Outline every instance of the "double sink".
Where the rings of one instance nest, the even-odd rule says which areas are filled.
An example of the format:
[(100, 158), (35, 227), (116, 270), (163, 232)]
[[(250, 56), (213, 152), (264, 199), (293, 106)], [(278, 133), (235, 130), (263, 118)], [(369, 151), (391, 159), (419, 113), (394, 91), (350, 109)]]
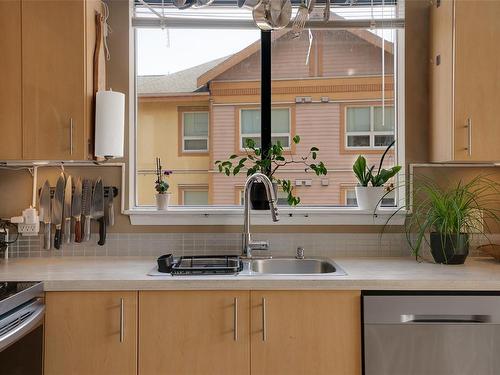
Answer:
[(270, 258), (268, 259), (253, 259), (248, 261), (248, 269), (250, 274), (275, 275), (316, 275), (323, 274), (331, 276), (342, 276), (346, 275), (345, 271), (340, 268), (336, 263), (329, 259), (315, 258), (307, 258), (303, 259), (291, 258)]

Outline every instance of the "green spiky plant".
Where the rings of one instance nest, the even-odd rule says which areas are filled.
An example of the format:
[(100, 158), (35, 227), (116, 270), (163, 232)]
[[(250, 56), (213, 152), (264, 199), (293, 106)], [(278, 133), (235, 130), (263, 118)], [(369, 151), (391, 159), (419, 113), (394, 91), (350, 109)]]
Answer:
[(447, 240), (455, 238), (457, 244), (461, 234), (476, 234), (487, 239), (490, 232), (489, 222), (500, 223), (500, 184), (486, 176), (478, 176), (467, 182), (460, 181), (446, 188), (440, 186), (434, 181), (427, 177), (419, 176), (415, 181), (414, 198), (416, 202), (413, 207), (407, 206), (400, 207), (387, 221), (386, 225), (395, 214), (401, 210), (412, 208), (407, 216), (405, 226), (406, 239), (417, 261), (421, 258), (421, 250), (424, 243), (430, 245), (427, 235), (432, 232), (437, 232), (440, 236), (442, 248)]
[[(300, 160), (295, 160), (291, 152), (286, 154), (283, 146), (279, 141), (270, 148), (266, 156), (262, 156), (262, 149), (256, 146), (255, 141), (250, 138), (245, 141), (245, 156), (238, 158), (238, 155), (232, 155), (226, 160), (218, 160), (214, 163), (220, 172), (228, 176), (237, 176), (242, 170), (246, 169), (246, 175), (249, 176), (258, 172), (264, 173), (270, 178), (272, 182), (280, 185), (285, 193), (287, 193), (287, 201), (290, 206), (296, 206), (301, 202), (300, 197), (295, 195), (292, 182), (288, 179), (276, 178), (275, 175), (279, 168), (292, 164), (302, 165), (306, 172), (310, 170), (314, 171), (317, 176), (326, 175), (328, 170), (322, 161), (317, 161), (319, 149), (316, 147), (311, 147), (308, 154), (300, 158)], [(296, 135), (292, 138), (292, 142), (296, 145), (300, 143), (300, 136)]]

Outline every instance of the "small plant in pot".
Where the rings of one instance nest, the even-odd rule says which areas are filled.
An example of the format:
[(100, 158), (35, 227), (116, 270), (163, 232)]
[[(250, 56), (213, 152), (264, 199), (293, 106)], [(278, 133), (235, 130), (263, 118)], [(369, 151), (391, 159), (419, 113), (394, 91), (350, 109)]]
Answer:
[(169, 185), (165, 178), (171, 175), (173, 171), (167, 170), (163, 170), (161, 164), (160, 158), (156, 158), (156, 174), (155, 189), (157, 193), (155, 196), (156, 200), (157, 210), (167, 210), (168, 208), (171, 194), (168, 190), (170, 186)]
[(421, 178), (415, 184), (415, 196), (416, 202), (413, 206), (413, 212), (408, 216), (406, 224), (406, 236), (413, 253), (417, 260), (421, 257), (421, 249), (424, 242), (429, 245), (435, 262), (445, 264), (463, 264), (467, 257), (469, 252), (470, 239), (473, 234), (488, 238), (486, 233), (489, 232), (488, 222), (500, 222), (499, 212), (500, 202), (500, 184), (486, 177), (479, 176), (466, 183), (460, 181), (451, 187), (443, 188), (430, 179)]
[(384, 196), (391, 187), (386, 187), (385, 184), (401, 170), (401, 166), (395, 166), (389, 169), (384, 169), (382, 166), (386, 155), (395, 142), (393, 141), (386, 149), (382, 156), (376, 173), (374, 173), (375, 165), (368, 167), (367, 162), (365, 157), (361, 155), (357, 158), (353, 166), (353, 171), (359, 183), (355, 188), (358, 207), (363, 210), (375, 211)]
[[(226, 160), (217, 160), (215, 164), (220, 172), (228, 176), (236, 176), (245, 169), (247, 177), (258, 172), (264, 173), (272, 180), (276, 194), (279, 185), (287, 195), (287, 201), (290, 206), (295, 206), (299, 204), (301, 200), (295, 193), (291, 180), (275, 177), (278, 170), (287, 165), (301, 165), (307, 173), (310, 170), (314, 171), (317, 176), (326, 175), (328, 170), (322, 161), (317, 161), (319, 149), (316, 147), (311, 147), (308, 154), (296, 160), (291, 152), (285, 154), (285, 149), (279, 141), (271, 146), (267, 155), (262, 155), (262, 148), (256, 147), (255, 140), (248, 138), (245, 143), (245, 156), (232, 155)], [(259, 210), (268, 210), (269, 206), (263, 184), (259, 183), (252, 184), (251, 197), (251, 203), (252, 209)], [(294, 144), (300, 144), (300, 136), (296, 135), (291, 139)]]

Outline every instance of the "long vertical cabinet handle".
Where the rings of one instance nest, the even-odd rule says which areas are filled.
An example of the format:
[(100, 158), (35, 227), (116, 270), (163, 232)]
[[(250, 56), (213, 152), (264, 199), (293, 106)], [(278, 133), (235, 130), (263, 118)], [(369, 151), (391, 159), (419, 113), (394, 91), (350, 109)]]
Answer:
[(468, 117), (466, 123), (466, 127), (468, 132), (468, 136), (467, 151), (469, 156), (472, 156), (472, 121), (470, 117)]
[(263, 297), (262, 300), (262, 323), (263, 327), (262, 332), (262, 340), (264, 343), (267, 339), (267, 332), (266, 305), (266, 298)]
[(233, 337), (235, 342), (238, 340), (238, 299), (236, 296), (234, 299), (233, 309), (234, 307), (233, 314), (233, 319), (234, 335)]
[(124, 300), (122, 297), (120, 300), (120, 343), (123, 343), (124, 339)]
[(73, 137), (74, 127), (73, 118), (70, 118), (70, 155), (73, 155)]

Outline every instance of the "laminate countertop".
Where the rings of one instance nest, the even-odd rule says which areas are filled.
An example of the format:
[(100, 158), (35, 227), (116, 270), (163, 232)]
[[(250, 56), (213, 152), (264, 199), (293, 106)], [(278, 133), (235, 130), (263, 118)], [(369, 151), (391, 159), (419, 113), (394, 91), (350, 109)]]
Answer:
[(0, 281), (43, 281), (46, 291), (175, 290), (265, 290), (297, 290), (320, 289), (345, 290), (471, 290), (500, 291), (500, 264), (489, 258), (469, 258), (464, 265), (440, 265), (416, 261), (408, 257), (388, 258), (337, 257), (333, 260), (347, 272), (347, 276), (330, 276), (326, 275), (308, 276), (249, 275), (199, 276), (147, 276), (156, 263), (155, 257), (47, 257), (45, 258), (20, 258), (0, 261)]

